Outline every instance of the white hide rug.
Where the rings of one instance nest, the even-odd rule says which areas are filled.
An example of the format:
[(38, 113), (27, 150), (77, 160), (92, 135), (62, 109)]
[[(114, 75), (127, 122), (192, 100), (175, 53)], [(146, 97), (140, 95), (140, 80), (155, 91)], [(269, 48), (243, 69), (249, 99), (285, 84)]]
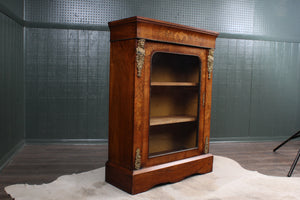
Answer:
[(214, 156), (214, 163), (213, 172), (203, 175), (195, 175), (176, 183), (158, 186), (146, 192), (135, 195), (128, 194), (105, 182), (105, 167), (78, 174), (68, 175), (62, 176), (53, 182), (48, 184), (36, 185), (19, 184), (6, 187), (5, 191), (11, 195), (16, 200), (111, 200), (176, 200), (249, 200), (289, 200), (300, 199), (300, 177), (275, 177), (263, 175), (254, 171), (249, 171), (243, 168), (236, 162), (227, 158), (218, 156)]

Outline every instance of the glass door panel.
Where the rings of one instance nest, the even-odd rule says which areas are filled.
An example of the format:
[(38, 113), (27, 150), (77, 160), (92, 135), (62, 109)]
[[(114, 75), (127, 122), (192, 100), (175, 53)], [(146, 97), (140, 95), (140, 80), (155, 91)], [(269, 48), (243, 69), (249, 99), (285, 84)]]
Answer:
[(158, 52), (152, 55), (150, 101), (150, 120), (149, 143), (149, 157), (167, 154), (190, 149), (197, 148), (199, 114), (200, 72), (200, 60), (198, 56)]

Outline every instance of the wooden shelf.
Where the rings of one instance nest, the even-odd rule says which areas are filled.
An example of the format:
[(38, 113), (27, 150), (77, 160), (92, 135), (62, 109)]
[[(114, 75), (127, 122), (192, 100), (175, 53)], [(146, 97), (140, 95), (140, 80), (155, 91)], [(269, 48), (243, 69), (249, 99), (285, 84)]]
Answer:
[(182, 147), (178, 147), (167, 151), (162, 151), (151, 153), (149, 153), (149, 157), (163, 156), (166, 155), (176, 153), (185, 151), (193, 149), (197, 149), (197, 147), (194, 147), (190, 148), (192, 147), (180, 146)]
[(200, 83), (194, 82), (151, 82), (151, 86), (198, 86), (199, 84)]
[(165, 155), (173, 153), (180, 151), (183, 151), (189, 149), (189, 148), (182, 146), (183, 147), (179, 147), (165, 151), (161, 151), (152, 153), (149, 153), (149, 157), (152, 157)]
[(196, 121), (197, 117), (191, 116), (167, 116), (165, 117), (151, 117), (150, 120), (150, 126), (162, 125), (171, 124), (187, 122), (191, 122)]

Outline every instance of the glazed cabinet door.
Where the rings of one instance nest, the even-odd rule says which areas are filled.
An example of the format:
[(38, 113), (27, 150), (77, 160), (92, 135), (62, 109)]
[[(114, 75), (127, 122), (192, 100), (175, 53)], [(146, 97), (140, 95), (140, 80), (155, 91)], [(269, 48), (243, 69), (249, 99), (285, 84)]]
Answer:
[(173, 153), (197, 148), (198, 146), (199, 110), (200, 84), (200, 70), (201, 66), (199, 57), (195, 56), (168, 52), (155, 52), (152, 56), (151, 60), (150, 103), (150, 115), (149, 138), (149, 158), (166, 155)]
[(145, 77), (146, 75), (145, 84), (145, 101), (145, 122), (147, 123), (145, 127), (143, 149), (143, 165), (149, 166), (177, 160), (198, 155), (203, 154), (205, 144), (204, 133), (205, 89), (206, 91), (205, 80), (206, 68), (204, 67), (206, 63), (206, 50), (200, 48), (178, 45), (145, 41)]

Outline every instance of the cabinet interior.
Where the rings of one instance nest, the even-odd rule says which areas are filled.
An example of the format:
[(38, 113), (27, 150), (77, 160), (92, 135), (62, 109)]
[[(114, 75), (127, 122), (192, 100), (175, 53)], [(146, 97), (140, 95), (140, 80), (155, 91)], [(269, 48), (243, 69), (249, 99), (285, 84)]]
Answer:
[(200, 61), (199, 57), (192, 55), (186, 55), (171, 53), (157, 52), (152, 55), (151, 70), (150, 109), (149, 151), (149, 157), (154, 156), (181, 151), (197, 147), (199, 115), (200, 81)]

